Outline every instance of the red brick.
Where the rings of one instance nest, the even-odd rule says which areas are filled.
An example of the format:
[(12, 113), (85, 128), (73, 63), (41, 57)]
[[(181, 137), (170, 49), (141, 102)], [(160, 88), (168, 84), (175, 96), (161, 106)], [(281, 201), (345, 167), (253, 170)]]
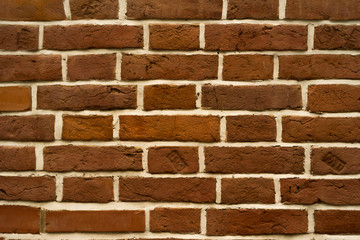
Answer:
[(4, 206), (0, 206), (0, 223), (1, 221), (0, 230), (1, 233), (30, 233), (35, 234), (40, 232), (40, 208), (35, 208), (24, 206), (6, 206), (2, 205)]
[(82, 85), (74, 86), (52, 85), (50, 86), (38, 86), (37, 94), (37, 108), (40, 109), (63, 110), (102, 110), (125, 109), (135, 109), (137, 106), (136, 86), (110, 85)]
[(78, 146), (66, 145), (64, 146), (50, 146), (44, 148), (44, 170), (49, 171), (63, 172), (64, 171), (137, 171), (142, 170), (142, 150), (139, 148), (119, 146), (100, 147), (84, 146)]
[(199, 164), (198, 149), (195, 147), (152, 147), (148, 149), (148, 166), (149, 172), (154, 173), (194, 173), (198, 172), (199, 168)]
[(44, 29), (44, 49), (66, 50), (81, 49), (104, 48), (143, 48), (143, 29), (139, 26), (115, 25), (92, 25), (86, 24), (88, 25), (52, 26), (46, 26)]
[(253, 86), (211, 85), (207, 84), (202, 87), (202, 108), (225, 110), (252, 110), (259, 111), (275, 109), (298, 109), (302, 106), (301, 91), (301, 87), (296, 85), (295, 86), (289, 85), (275, 85)]
[(119, 9), (118, 5), (119, 1), (117, 0), (70, 0), (70, 2), (71, 16), (72, 20), (85, 19), (118, 19), (118, 13)]
[(182, 80), (196, 80), (217, 79), (218, 59), (217, 55), (123, 55), (122, 58), (121, 74), (123, 80), (146, 80), (159, 79)]
[(271, 25), (249, 24), (210, 24), (205, 26), (205, 49), (208, 50), (234, 51), (255, 50), (307, 50), (307, 27), (298, 25)]
[(51, 115), (38, 115), (36, 116), (0, 116), (0, 140), (15, 141), (54, 141), (54, 129), (55, 117)]
[(230, 204), (255, 203), (275, 203), (275, 196), (274, 183), (273, 179), (259, 178), (225, 178), (221, 180), (221, 203)]
[(195, 1), (189, 0), (179, 1), (157, 0), (127, 0), (127, 17), (131, 19), (221, 19), (222, 11), (222, 0), (207, 0)]
[(196, 109), (196, 98), (197, 100), (196, 91), (196, 85), (167, 85), (163, 84), (161, 85), (152, 85), (144, 87), (144, 109), (147, 110), (175, 109)]
[(4, 146), (0, 146), (0, 171), (22, 171), (35, 170), (36, 162), (35, 152), (35, 148), (33, 147), (26, 147)]
[(46, 201), (53, 201), (56, 199), (55, 188), (55, 178), (47, 176), (39, 177), (26, 177), (4, 176), (0, 176), (0, 199), (5, 200), (12, 200), (35, 201), (41, 202)]
[(4, 55), (0, 57), (0, 82), (19, 81), (53, 81), (62, 79), (61, 60), (61, 55)]
[(109, 211), (46, 211), (46, 232), (145, 232), (145, 216), (144, 211), (118, 211), (113, 210)]
[(113, 139), (113, 131), (112, 120), (113, 120), (112, 116), (98, 116), (94, 115), (86, 116), (78, 116), (64, 115), (63, 120), (62, 139), (67, 140), (83, 140), (88, 141), (90, 140), (109, 141)]
[(304, 153), (304, 149), (300, 147), (205, 147), (205, 156), (206, 172), (215, 173), (267, 173), (284, 174), (289, 173), (298, 174), (303, 173)]
[(226, 130), (227, 142), (245, 142), (268, 141), (276, 141), (276, 122), (274, 116), (258, 115), (243, 115), (241, 116), (230, 116), (226, 117)]
[(278, 19), (278, 12), (279, 4), (278, 0), (229, 0), (228, 5), (227, 18), (230, 19)]
[(215, 190), (216, 180), (213, 178), (144, 178), (137, 177), (133, 178), (120, 178), (119, 183), (119, 198), (121, 201), (132, 202), (146, 201), (147, 202), (178, 202), (211, 203), (215, 202), (216, 194)]
[(37, 26), (17, 25), (0, 25), (0, 49), (13, 51), (20, 50), (27, 50), (32, 51), (38, 49), (38, 45), (39, 29)]
[(102, 177), (86, 178), (73, 177), (69, 178), (63, 178), (63, 201), (68, 202), (97, 202), (104, 203), (108, 202), (113, 201), (114, 197), (113, 182), (113, 178), (109, 177)]
[(308, 104), (307, 109), (313, 112), (360, 112), (360, 85), (310, 85), (308, 89)]
[(336, 148), (313, 148), (311, 152), (311, 168), (312, 174), (318, 175), (335, 174), (360, 174), (360, 161), (357, 160), (360, 155), (360, 148)]
[(314, 44), (315, 49), (346, 50), (360, 50), (360, 26), (354, 25), (323, 25), (315, 27), (315, 31)]
[(30, 0), (32, 1), (24, 0), (5, 0), (1, 2), (0, 15), (0, 20), (21, 21), (41, 21), (62, 20), (66, 20), (63, 4), (63, 0)]
[(23, 111), (30, 110), (31, 106), (31, 88), (27, 87), (19, 87), (13, 86), (15, 87), (0, 87), (0, 111)]
[(322, 19), (337, 20), (356, 20), (360, 19), (360, 4), (358, 0), (288, 0), (286, 8), (286, 19), (311, 19), (318, 20)]
[(182, 141), (205, 142), (216, 142), (220, 140), (220, 121), (218, 116), (194, 116), (184, 115), (166, 116), (120, 116), (120, 139), (126, 141)]
[(281, 186), (281, 190), (282, 202), (286, 203), (295, 204), (309, 204), (322, 203), (336, 205), (353, 205), (360, 204), (360, 181), (357, 179), (341, 179), (343, 180), (335, 179), (280, 179)]
[(289, 56), (279, 56), (279, 78), (284, 79), (306, 80), (309, 79), (360, 79), (360, 55), (293, 55)]
[(68, 74), (67, 78), (71, 81), (84, 80), (98, 79), (103, 80), (114, 80), (115, 78), (116, 58), (116, 54), (102, 54), (96, 55), (90, 54), (92, 55), (79, 55), (69, 56), (67, 64), (68, 64)]
[(282, 135), (283, 141), (288, 142), (360, 142), (360, 118), (351, 118), (329, 117), (311, 117), (289, 116), (285, 116), (282, 121), (283, 125), (283, 131)]
[(199, 25), (172, 24), (150, 24), (149, 28), (150, 34), (150, 48), (158, 50), (197, 50), (200, 48), (199, 31)]
[(273, 78), (273, 56), (269, 55), (225, 55), (224, 58), (223, 71), (222, 75), (224, 80), (237, 81), (262, 80), (267, 80)]
[(360, 218), (360, 211), (335, 210), (329, 210), (321, 211), (319, 210), (314, 212), (315, 222), (315, 233), (330, 234), (360, 234), (360, 221), (358, 221)]
[(296, 234), (307, 233), (307, 224), (308, 224), (306, 211), (300, 210), (285, 210), (247, 209), (239, 210), (235, 209), (209, 209), (207, 212), (207, 235), (215, 236), (236, 235), (247, 235), (270, 234)]

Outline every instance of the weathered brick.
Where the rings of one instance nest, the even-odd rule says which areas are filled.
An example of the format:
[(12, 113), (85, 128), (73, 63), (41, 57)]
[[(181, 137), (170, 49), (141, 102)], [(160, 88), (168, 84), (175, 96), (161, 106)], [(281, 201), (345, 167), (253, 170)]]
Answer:
[(205, 49), (208, 50), (234, 51), (255, 50), (307, 50), (307, 30), (306, 26), (294, 25), (271, 25), (249, 24), (210, 24), (205, 26)]
[(147, 110), (175, 109), (196, 109), (196, 98), (197, 100), (196, 91), (196, 85), (169, 85), (163, 84), (161, 85), (152, 85), (144, 87), (144, 109)]
[(35, 234), (40, 232), (40, 209), (31, 207), (23, 206), (8, 206), (2, 205), (4, 206), (0, 206), (0, 233), (30, 233)]
[(0, 199), (5, 200), (14, 200), (33, 201), (37, 201), (41, 202), (46, 201), (53, 201), (56, 199), (55, 188), (55, 178), (47, 176), (39, 177), (26, 177), (4, 176), (0, 176)]
[(309, 79), (360, 79), (360, 55), (322, 55), (299, 55), (283, 56), (279, 56), (279, 78), (284, 79), (306, 80)]
[(19, 81), (53, 81), (62, 79), (61, 60), (61, 55), (4, 55), (0, 57), (0, 82)]
[(205, 147), (205, 158), (206, 172), (215, 173), (269, 173), (284, 174), (288, 173), (299, 174), (303, 172), (304, 154), (304, 149), (300, 147)]
[(301, 91), (301, 87), (296, 85), (277, 85), (255, 86), (240, 86), (218, 85), (211, 85), (203, 85), (202, 90), (202, 107), (204, 108), (224, 110), (252, 110), (259, 111), (275, 109), (298, 109), (302, 106)]
[(23, 111), (30, 110), (31, 106), (31, 88), (27, 87), (20, 87), (14, 86), (16, 87), (0, 87), (0, 111)]
[(120, 178), (119, 183), (119, 198), (121, 201), (132, 202), (146, 201), (155, 202), (191, 202), (198, 203), (205, 202), (210, 203), (215, 202), (216, 194), (215, 190), (216, 180), (213, 178), (145, 178), (136, 177), (132, 178)]
[(216, 142), (220, 140), (220, 119), (216, 116), (192, 116), (186, 115), (164, 116), (137, 116), (120, 116), (120, 139), (127, 141), (131, 140), (134, 141), (183, 141)]
[(144, 211), (122, 211), (111, 210), (107, 211), (46, 211), (46, 232), (145, 232), (145, 216)]
[(27, 50), (32, 51), (38, 49), (38, 45), (39, 29), (37, 26), (19, 25), (0, 25), (0, 49), (13, 51), (20, 50)]
[(327, 210), (321, 211), (319, 210), (314, 212), (315, 222), (315, 233), (330, 234), (360, 234), (360, 221), (357, 220), (360, 219), (360, 211), (342, 210)]
[(282, 121), (283, 125), (283, 131), (282, 135), (283, 141), (288, 142), (360, 142), (360, 118), (355, 117), (353, 118), (329, 117), (314, 117), (292, 116), (285, 116)]
[(36, 162), (35, 152), (35, 148), (33, 147), (26, 147), (0, 146), (0, 171), (22, 171), (35, 170)]
[(67, 140), (83, 140), (87, 141), (92, 140), (107, 141), (112, 140), (113, 136), (112, 116), (98, 116), (94, 115), (86, 116), (79, 116), (64, 115), (63, 120), (62, 139)]
[(278, 0), (229, 0), (228, 4), (227, 17), (229, 19), (249, 19), (247, 18), (254, 19), (278, 19), (278, 12), (279, 4)]
[(315, 49), (344, 50), (360, 50), (360, 26), (356, 25), (322, 25), (315, 27), (314, 47)]
[(241, 116), (230, 116), (226, 117), (226, 134), (227, 138), (226, 141), (231, 142), (245, 142), (268, 141), (276, 141), (276, 122), (274, 116), (258, 115), (243, 115)]
[(0, 116), (0, 140), (17, 141), (54, 141), (54, 131), (55, 117), (51, 115), (40, 115), (36, 116)]
[(152, 55), (123, 55), (122, 58), (121, 74), (123, 80), (149, 80), (153, 79), (188, 80), (196, 80), (217, 79), (218, 59), (217, 55)]
[(118, 17), (119, 6), (118, 5), (119, 1), (117, 0), (70, 0), (70, 2), (71, 16), (72, 20), (85, 19), (117, 19)]
[(40, 109), (63, 110), (102, 110), (125, 109), (134, 109), (137, 107), (136, 92), (136, 87), (134, 86), (108, 85), (110, 86), (102, 85), (84, 85), (74, 86), (53, 85), (49, 86), (39, 86), (37, 92), (37, 108)]
[(100, 48), (143, 48), (143, 29), (139, 26), (115, 25), (92, 25), (86, 24), (88, 25), (52, 26), (46, 26), (44, 29), (44, 48), (47, 49), (66, 50)]
[(307, 217), (307, 212), (302, 210), (285, 210), (247, 209), (241, 210), (233, 209), (207, 209), (207, 235), (215, 236), (236, 235), (247, 235), (270, 234), (296, 234), (307, 233), (307, 226), (308, 222)]

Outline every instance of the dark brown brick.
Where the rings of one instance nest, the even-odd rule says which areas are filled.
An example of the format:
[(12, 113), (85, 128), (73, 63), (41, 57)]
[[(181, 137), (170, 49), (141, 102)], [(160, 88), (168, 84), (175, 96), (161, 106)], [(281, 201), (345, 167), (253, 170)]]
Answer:
[(278, 12), (279, 4), (278, 0), (230, 0), (228, 3), (227, 19), (247, 19), (249, 18), (252, 19), (278, 19)]
[(71, 16), (72, 20), (85, 19), (118, 19), (118, 12), (119, 7), (118, 5), (119, 1), (117, 0), (70, 0), (70, 2)]
[(360, 234), (360, 221), (357, 220), (360, 218), (360, 211), (335, 210), (327, 210), (323, 211), (317, 210), (319, 211), (315, 211), (314, 218), (315, 216), (315, 233), (330, 234)]
[(40, 232), (40, 208), (35, 208), (24, 206), (8, 206), (2, 205), (4, 206), (0, 206), (0, 233), (30, 233), (35, 234)]
[(38, 45), (39, 29), (37, 26), (17, 25), (0, 25), (0, 49), (13, 51), (20, 50), (27, 50), (32, 51), (38, 49)]
[(314, 45), (315, 49), (343, 50), (360, 50), (360, 26), (354, 25), (323, 25), (315, 27), (315, 34)]
[(23, 111), (30, 110), (31, 106), (31, 88), (29, 87), (19, 87), (16, 86), (12, 87), (0, 87), (0, 112), (3, 111)]
[(35, 152), (35, 148), (33, 147), (26, 147), (0, 146), (0, 171), (24, 171), (35, 170), (36, 162)]

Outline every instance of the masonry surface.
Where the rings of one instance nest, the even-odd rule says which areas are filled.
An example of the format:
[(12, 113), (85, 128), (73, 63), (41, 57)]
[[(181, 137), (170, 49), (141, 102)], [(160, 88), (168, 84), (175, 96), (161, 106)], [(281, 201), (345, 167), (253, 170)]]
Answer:
[(360, 238), (360, 0), (42, 0), (0, 0), (0, 239), (75, 239), (200, 240), (245, 239), (354, 240)]

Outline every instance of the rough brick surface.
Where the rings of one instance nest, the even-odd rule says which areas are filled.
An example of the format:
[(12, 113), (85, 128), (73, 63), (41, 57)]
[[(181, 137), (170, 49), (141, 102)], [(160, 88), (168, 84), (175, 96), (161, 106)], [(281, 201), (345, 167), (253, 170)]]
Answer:
[(250, 18), (257, 19), (278, 19), (278, 10), (279, 4), (278, 0), (229, 0), (228, 3), (227, 19), (246, 19)]
[(120, 3), (116, 0), (70, 0), (70, 6), (72, 19), (76, 20), (79, 19), (117, 19), (118, 17), (118, 3)]
[(350, 26), (344, 25), (322, 25), (315, 28), (315, 36), (314, 47), (317, 49), (345, 50), (353, 50), (360, 49), (360, 26), (354, 25)]
[(0, 206), (0, 222), (2, 223), (0, 226), (0, 232), (5, 233), (30, 233), (35, 234), (40, 232), (40, 208), (35, 208), (24, 206)]
[[(35, 170), (36, 162), (35, 152), (35, 148), (33, 147), (17, 147), (1, 146), (0, 149), (0, 171), (20, 171)], [(21, 161), (18, 160), (20, 159)]]
[(315, 211), (315, 233), (336, 234), (360, 234), (360, 223), (358, 220), (360, 217), (360, 211), (333, 210), (327, 210), (325, 211)]
[(30, 109), (31, 107), (31, 88), (27, 87), (0, 87), (0, 111), (25, 111)]
[(37, 26), (17, 25), (0, 25), (0, 49), (8, 50), (12, 51), (21, 50), (27, 50), (32, 51), (38, 49), (38, 43), (39, 31)]

